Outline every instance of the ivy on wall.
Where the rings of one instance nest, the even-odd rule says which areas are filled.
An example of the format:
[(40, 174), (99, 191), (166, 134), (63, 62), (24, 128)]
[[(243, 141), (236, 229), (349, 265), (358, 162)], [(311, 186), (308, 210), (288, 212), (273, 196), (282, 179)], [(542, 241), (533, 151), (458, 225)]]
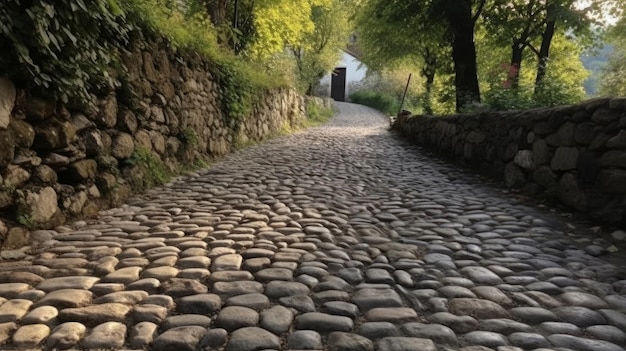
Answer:
[(122, 11), (115, 0), (67, 0), (63, 1), (39, 0), (3, 0), (0, 10), (0, 47), (3, 53), (0, 57), (0, 75), (8, 77), (22, 87), (48, 97), (66, 102), (71, 99), (86, 102), (91, 100), (90, 93), (111, 88), (115, 85), (115, 81), (107, 69), (116, 58), (117, 50), (115, 46), (126, 42), (132, 26), (126, 21)]

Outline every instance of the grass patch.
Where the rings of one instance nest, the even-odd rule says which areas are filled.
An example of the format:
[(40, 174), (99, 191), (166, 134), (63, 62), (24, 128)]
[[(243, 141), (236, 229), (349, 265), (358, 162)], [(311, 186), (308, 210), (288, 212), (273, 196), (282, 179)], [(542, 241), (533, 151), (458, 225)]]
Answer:
[(373, 91), (369, 90), (362, 90), (354, 93), (350, 95), (350, 101), (354, 103), (360, 104), (374, 108), (387, 114), (388, 115), (397, 115), (400, 105), (394, 95), (388, 94)]
[(143, 177), (135, 178), (135, 185), (137, 189), (142, 190), (151, 188), (155, 186), (162, 185), (169, 181), (173, 174), (168, 169), (162, 160), (149, 151), (143, 148), (137, 148), (131, 157), (129, 161), (132, 165), (139, 167), (143, 172)]
[(306, 112), (307, 116), (306, 125), (308, 127), (313, 127), (322, 125), (328, 122), (332, 118), (336, 111), (332, 107), (328, 108), (321, 106), (316, 103), (312, 101), (307, 101), (306, 106)]
[(37, 225), (31, 216), (32, 215), (26, 214), (22, 214), (17, 216), (17, 222), (25, 227), (29, 229), (34, 229)]
[(197, 146), (199, 142), (199, 140), (197, 134), (193, 128), (189, 127), (187, 127), (180, 132), (178, 137), (185, 145), (190, 146)]
[(185, 163), (187, 164), (182, 165), (182, 173), (193, 172), (197, 170), (207, 168), (212, 163), (204, 159), (198, 158), (196, 159), (190, 163)]

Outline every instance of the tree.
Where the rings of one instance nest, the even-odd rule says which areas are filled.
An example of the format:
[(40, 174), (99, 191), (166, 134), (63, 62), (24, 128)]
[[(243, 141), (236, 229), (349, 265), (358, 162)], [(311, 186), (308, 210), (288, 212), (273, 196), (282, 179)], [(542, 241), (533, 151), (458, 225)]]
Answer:
[(345, 49), (352, 27), (348, 17), (354, 6), (353, 0), (333, 0), (328, 6), (316, 5), (312, 7), (311, 19), (314, 24), (314, 31), (306, 34), (300, 44), (292, 46), (291, 50), (296, 60), (297, 72), (302, 91), (311, 94), (315, 85), (323, 75), (332, 70), (335, 66), (340, 57), (340, 49)]
[[(587, 2), (583, 2), (572, 0), (554, 0), (545, 4), (545, 14), (544, 29), (541, 35), (541, 43), (538, 50), (533, 45), (531, 48), (538, 58), (537, 67), (537, 73), (535, 81), (535, 95), (541, 92), (550, 62), (550, 52), (552, 41), (559, 32), (563, 34), (567, 33), (576, 37), (577, 42), (587, 48), (594, 47), (598, 41), (598, 34), (602, 32), (601, 27), (605, 25), (607, 14), (611, 14), (615, 15), (621, 12), (624, 5), (624, 0), (591, 0)], [(585, 7), (581, 7), (584, 3)]]
[(470, 0), (438, 0), (433, 2), (422, 0), (401, 1), (367, 0), (361, 5), (361, 10), (357, 18), (357, 30), (364, 48), (366, 62), (375, 67), (405, 60), (413, 60), (423, 66), (422, 73), (425, 78), (427, 101), (429, 101), (438, 68), (447, 66), (447, 61), (451, 56), (454, 68), (457, 111), (467, 105), (481, 100), (476, 71), (476, 53), (474, 43), (474, 24), (480, 15), (485, 2), (480, 0), (475, 2)]
[(256, 0), (254, 8), (254, 23), (255, 33), (252, 44), (250, 48), (250, 53), (253, 57), (260, 58), (267, 58), (273, 54), (281, 52), (288, 46), (296, 46), (302, 44), (306, 35), (313, 32), (315, 27), (311, 14), (314, 6), (329, 6), (332, 0), (304, 0), (300, 1), (284, 0)]
[[(510, 55), (510, 48), (500, 45), (500, 42), (491, 39), (485, 28), (478, 32), (478, 50), (482, 53), (479, 57), (479, 75), (484, 78), (481, 81), (481, 89), (484, 93), (485, 102), (495, 108), (504, 110), (513, 109), (523, 109), (542, 106), (551, 106), (576, 103), (585, 98), (583, 82), (588, 75), (580, 60), (576, 59), (582, 51), (582, 46), (562, 33), (557, 33), (552, 41), (551, 60), (551, 68), (546, 73), (546, 79), (536, 95), (534, 86), (536, 75), (535, 69), (524, 69), (519, 72), (519, 85), (516, 90), (511, 88), (512, 83), (509, 63)], [(533, 67), (537, 59), (535, 53), (530, 50), (526, 50), (522, 58), (522, 67)]]
[(510, 85), (510, 89), (516, 91), (519, 86), (519, 78), (521, 73), (524, 54), (525, 49), (530, 45), (532, 40), (539, 36), (542, 31), (545, 17), (543, 13), (544, 7), (542, 2), (537, 0), (514, 0), (510, 1), (492, 1), (484, 15), (486, 31), (492, 39), (504, 45), (510, 45), (511, 52), (507, 76), (507, 80)]
[(626, 96), (626, 17), (622, 17), (607, 33), (606, 40), (614, 46), (614, 50), (610, 55), (606, 66), (603, 70), (600, 82), (599, 91), (600, 95), (615, 96)]
[(277, 53), (283, 52), (288, 45), (300, 45), (306, 34), (313, 32), (315, 27), (311, 17), (313, 6), (329, 6), (333, 0), (306, 0), (300, 1), (282, 0), (181, 0), (179, 2), (193, 4), (192, 9), (203, 8), (210, 18), (213, 25), (218, 31), (218, 37), (221, 44), (230, 46), (235, 53), (243, 53), (255, 59), (266, 59)]
[[(465, 107), (476, 102), (480, 102), (480, 92), (477, 74), (477, 60), (474, 39), (474, 31), (476, 22), (482, 13), (486, 0), (441, 0), (435, 4), (439, 4), (439, 9), (435, 11), (435, 14), (440, 13), (449, 25), (452, 36), (452, 54), (455, 70), (456, 105), (457, 111), (461, 111)], [(476, 5), (476, 11), (473, 10), (473, 5)]]

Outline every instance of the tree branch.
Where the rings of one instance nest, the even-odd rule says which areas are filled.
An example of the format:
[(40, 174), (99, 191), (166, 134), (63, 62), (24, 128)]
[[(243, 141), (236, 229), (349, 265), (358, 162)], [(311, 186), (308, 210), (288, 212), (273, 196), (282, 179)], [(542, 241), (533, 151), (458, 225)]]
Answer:
[(529, 42), (527, 42), (527, 48), (528, 46), (531, 50), (532, 51), (539, 57), (540, 55), (538, 50)]
[(486, 4), (486, 0), (481, 0), (479, 4), (478, 8), (476, 12), (472, 18), (473, 23), (475, 24), (482, 13)]

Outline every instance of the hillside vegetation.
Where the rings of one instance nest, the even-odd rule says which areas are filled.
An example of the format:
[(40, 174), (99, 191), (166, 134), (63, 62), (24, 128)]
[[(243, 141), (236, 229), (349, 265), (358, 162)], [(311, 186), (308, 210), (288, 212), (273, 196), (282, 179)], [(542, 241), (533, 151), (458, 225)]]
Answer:
[(224, 99), (231, 100), (232, 114), (238, 115), (252, 95), (263, 89), (275, 87), (297, 87), (304, 93), (321, 76), (334, 66), (339, 47), (343, 46), (350, 30), (346, 20), (330, 21), (336, 12), (348, 5), (348, 0), (308, 0), (296, 3), (288, 0), (239, 0), (237, 10), (229, 0), (71, 0), (52, 3), (46, 0), (34, 0), (27, 3), (21, 0), (5, 0), (0, 7), (0, 44), (3, 54), (0, 58), (0, 76), (6, 76), (20, 87), (39, 95), (74, 103), (92, 103), (95, 96), (120, 88), (120, 77), (124, 71), (118, 56), (130, 44), (141, 45), (143, 38), (156, 38), (167, 41), (175, 51), (199, 53), (212, 63), (212, 71), (223, 85)]

